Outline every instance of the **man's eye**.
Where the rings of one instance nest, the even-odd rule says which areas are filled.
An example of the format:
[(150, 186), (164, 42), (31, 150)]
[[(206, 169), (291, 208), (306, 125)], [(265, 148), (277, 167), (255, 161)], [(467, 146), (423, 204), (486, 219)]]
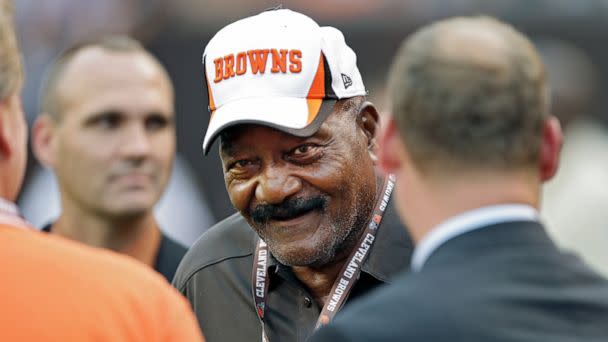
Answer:
[(155, 115), (146, 119), (145, 125), (147, 130), (158, 130), (168, 126), (170, 122), (167, 118), (161, 115)]
[(252, 161), (250, 160), (238, 160), (232, 164), (232, 168), (245, 168), (252, 165)]
[(116, 127), (119, 126), (121, 119), (119, 115), (109, 114), (108, 115), (104, 115), (100, 116), (95, 120), (94, 121), (94, 125), (105, 129), (111, 129)]
[(309, 144), (304, 144), (306, 145), (301, 145), (297, 147), (293, 150), (293, 155), (298, 155), (305, 154), (311, 151), (314, 147), (313, 145)]

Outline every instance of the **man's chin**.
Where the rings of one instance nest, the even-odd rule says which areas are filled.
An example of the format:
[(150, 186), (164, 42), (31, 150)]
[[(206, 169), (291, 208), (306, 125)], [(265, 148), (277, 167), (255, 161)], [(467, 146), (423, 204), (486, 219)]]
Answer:
[(306, 267), (320, 267), (332, 261), (334, 254), (329, 252), (324, 248), (318, 248), (314, 249), (298, 247), (285, 248), (283, 245), (282, 248), (273, 248), (272, 244), (269, 244), (269, 248), (274, 258), (282, 264), (287, 266)]
[(108, 214), (117, 218), (123, 218), (125, 219), (138, 217), (147, 214), (153, 210), (153, 204), (150, 204), (150, 201), (141, 201), (139, 202), (133, 202), (125, 203), (121, 205), (121, 203), (115, 203), (107, 209)]
[(108, 209), (109, 207), (117, 211), (123, 211), (128, 212), (133, 211), (148, 210), (154, 207), (159, 198), (155, 191), (148, 189), (130, 189), (116, 193), (112, 196), (107, 196), (106, 201)]

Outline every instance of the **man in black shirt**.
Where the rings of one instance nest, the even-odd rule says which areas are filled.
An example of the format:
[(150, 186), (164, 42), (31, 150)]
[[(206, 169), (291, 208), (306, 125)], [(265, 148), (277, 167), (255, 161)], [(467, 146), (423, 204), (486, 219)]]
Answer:
[(395, 215), (390, 200), (394, 184), (392, 176), (375, 173), (375, 138), (380, 117), (373, 105), (365, 100), (366, 91), (356, 64), (356, 55), (346, 44), (342, 32), (330, 27), (320, 27), (310, 17), (280, 8), (235, 22), (219, 31), (206, 47), (204, 61), (211, 116), (203, 147), (206, 153), (218, 136), (226, 186), (232, 203), (239, 212), (210, 229), (190, 250), (180, 265), (173, 283), (190, 300), (209, 341), (247, 341), (264, 339), (274, 341), (304, 341), (319, 326), (331, 320), (349, 297), (355, 298), (390, 280), (393, 275), (407, 268), (412, 247), (409, 239)]
[(63, 53), (51, 67), (42, 91), (42, 113), (33, 127), (33, 149), (39, 160), (55, 172), (60, 190), (62, 211), (56, 222), (44, 228), (48, 232), (129, 255), (151, 266), (170, 280), (187, 249), (162, 233), (153, 214), (153, 208), (163, 192), (168, 181), (175, 152), (175, 141), (173, 91), (169, 77), (161, 64), (136, 41), (126, 37), (106, 37), (76, 46)]

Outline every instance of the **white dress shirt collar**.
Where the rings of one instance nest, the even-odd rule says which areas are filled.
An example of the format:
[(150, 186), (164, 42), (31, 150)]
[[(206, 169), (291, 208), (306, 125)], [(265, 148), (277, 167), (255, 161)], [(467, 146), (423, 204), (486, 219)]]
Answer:
[(476, 229), (487, 227), (495, 224), (514, 221), (539, 221), (539, 214), (537, 210), (531, 206), (520, 204), (503, 204), (483, 207), (462, 213), (452, 217), (431, 229), (415, 248), (412, 258), (411, 267), (413, 271), (419, 271), (423, 266), (427, 259), (443, 244), (448, 240)]
[(6, 199), (0, 197), (0, 224), (6, 224), (17, 227), (30, 228), (30, 225), (21, 217), (20, 212), (16, 204)]
[(8, 200), (1, 197), (0, 198), (0, 214), (16, 216), (20, 216), (20, 213), (18, 208), (16, 204)]

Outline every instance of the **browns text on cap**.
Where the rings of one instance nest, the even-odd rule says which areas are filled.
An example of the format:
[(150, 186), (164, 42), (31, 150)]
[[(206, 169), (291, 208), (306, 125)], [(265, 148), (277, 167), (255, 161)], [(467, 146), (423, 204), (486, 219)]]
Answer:
[(220, 132), (233, 125), (244, 123), (262, 124), (299, 136), (308, 136), (315, 133), (332, 110), (336, 100), (367, 94), (359, 71), (356, 65), (356, 55), (346, 43), (343, 34), (333, 27), (321, 27), (308, 16), (286, 9), (267, 11), (235, 22), (221, 29), (211, 40), (206, 47), (203, 58), (211, 116), (203, 144), (205, 155)]

